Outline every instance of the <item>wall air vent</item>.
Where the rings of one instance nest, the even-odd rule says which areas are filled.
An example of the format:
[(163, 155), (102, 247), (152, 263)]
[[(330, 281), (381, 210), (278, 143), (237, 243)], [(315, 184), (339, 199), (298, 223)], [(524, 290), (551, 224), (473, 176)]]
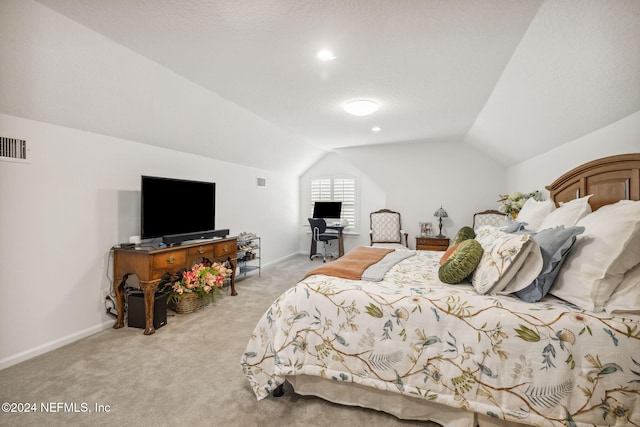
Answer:
[(266, 178), (263, 178), (257, 177), (257, 186), (263, 188), (267, 186)]
[(27, 141), (13, 138), (0, 137), (0, 160), (15, 161), (21, 161), (23, 162), (27, 160)]

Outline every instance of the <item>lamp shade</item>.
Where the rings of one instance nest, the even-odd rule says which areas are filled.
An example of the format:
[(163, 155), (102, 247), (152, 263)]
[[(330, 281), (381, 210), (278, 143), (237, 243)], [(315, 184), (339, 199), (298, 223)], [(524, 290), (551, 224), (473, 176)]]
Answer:
[(435, 211), (434, 216), (439, 218), (443, 218), (448, 217), (448, 215), (446, 211), (441, 207), (437, 210)]

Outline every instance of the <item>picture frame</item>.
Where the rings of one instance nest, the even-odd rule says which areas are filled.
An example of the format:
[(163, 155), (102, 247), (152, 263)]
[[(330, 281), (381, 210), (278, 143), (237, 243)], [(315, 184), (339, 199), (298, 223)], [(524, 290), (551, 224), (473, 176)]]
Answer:
[(419, 223), (420, 229), (420, 237), (432, 237), (433, 235), (433, 231), (432, 223), (430, 222), (421, 222)]

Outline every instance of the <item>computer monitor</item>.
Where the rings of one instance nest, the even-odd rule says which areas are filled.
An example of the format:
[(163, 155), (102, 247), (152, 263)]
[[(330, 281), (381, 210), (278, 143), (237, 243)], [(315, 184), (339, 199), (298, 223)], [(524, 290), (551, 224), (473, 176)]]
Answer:
[(318, 201), (314, 203), (313, 218), (319, 218), (340, 219), (341, 215), (341, 210), (342, 202), (336, 201)]

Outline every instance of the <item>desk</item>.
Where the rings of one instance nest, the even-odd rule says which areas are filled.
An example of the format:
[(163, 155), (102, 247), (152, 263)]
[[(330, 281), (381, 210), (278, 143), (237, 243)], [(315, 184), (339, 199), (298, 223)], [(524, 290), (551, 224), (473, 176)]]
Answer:
[(231, 287), (231, 296), (237, 295), (235, 288), (235, 273), (237, 262), (237, 237), (218, 239), (204, 242), (164, 248), (149, 247), (143, 246), (139, 248), (118, 248), (114, 250), (113, 277), (113, 287), (116, 298), (118, 317), (112, 328), (116, 329), (124, 327), (124, 284), (129, 275), (134, 274), (138, 277), (140, 286), (144, 294), (145, 318), (145, 335), (149, 335), (155, 332), (153, 325), (153, 314), (156, 290), (160, 282), (161, 277), (166, 273), (173, 274), (184, 268), (189, 268), (197, 261), (206, 258), (212, 262), (224, 262), (228, 260), (232, 264)]
[[(327, 225), (327, 230), (333, 230), (337, 232), (338, 238), (338, 257), (344, 256), (344, 249), (343, 234), (344, 226)], [(316, 242), (312, 236), (311, 240), (310, 257), (317, 253), (317, 249)]]

